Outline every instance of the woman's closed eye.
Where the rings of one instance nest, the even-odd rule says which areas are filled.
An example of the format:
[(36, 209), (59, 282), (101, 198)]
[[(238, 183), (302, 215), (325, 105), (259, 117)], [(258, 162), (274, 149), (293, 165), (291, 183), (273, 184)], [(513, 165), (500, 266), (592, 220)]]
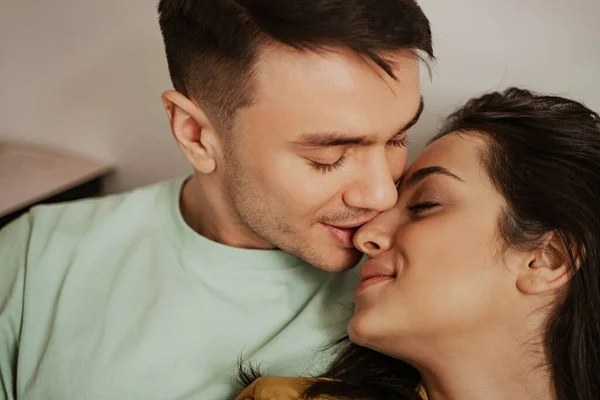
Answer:
[(419, 202), (406, 205), (406, 209), (410, 212), (414, 214), (418, 214), (437, 207), (441, 205), (440, 203), (431, 201), (422, 201), (424, 202)]

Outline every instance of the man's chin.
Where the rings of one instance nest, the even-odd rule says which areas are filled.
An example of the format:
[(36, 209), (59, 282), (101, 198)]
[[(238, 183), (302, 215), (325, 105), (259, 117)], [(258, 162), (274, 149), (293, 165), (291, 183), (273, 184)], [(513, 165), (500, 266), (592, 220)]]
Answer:
[(320, 260), (308, 261), (310, 264), (319, 269), (328, 272), (342, 272), (352, 268), (359, 263), (363, 255), (359, 250), (353, 248), (351, 249), (338, 249), (334, 252), (325, 252), (321, 253), (327, 256), (323, 257)]

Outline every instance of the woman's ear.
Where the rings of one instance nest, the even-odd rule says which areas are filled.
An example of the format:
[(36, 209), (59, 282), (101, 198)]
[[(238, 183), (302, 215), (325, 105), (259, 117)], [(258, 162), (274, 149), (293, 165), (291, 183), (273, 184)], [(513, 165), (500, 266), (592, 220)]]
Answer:
[(559, 291), (571, 279), (573, 270), (569, 264), (569, 258), (562, 237), (557, 232), (552, 232), (545, 237), (540, 246), (533, 250), (523, 260), (525, 264), (520, 267), (517, 282), (517, 287), (523, 294), (544, 294)]
[(182, 94), (174, 90), (170, 90), (163, 93), (162, 100), (169, 119), (172, 132), (179, 146), (188, 160), (198, 172), (206, 174), (213, 172), (217, 168), (217, 163), (220, 139), (214, 125), (210, 120), (204, 110), (199, 107), (191, 100)]

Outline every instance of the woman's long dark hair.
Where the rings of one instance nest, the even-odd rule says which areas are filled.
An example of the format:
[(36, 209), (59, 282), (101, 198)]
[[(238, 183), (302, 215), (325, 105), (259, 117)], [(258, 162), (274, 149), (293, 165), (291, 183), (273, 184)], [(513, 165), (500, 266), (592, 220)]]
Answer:
[[(538, 95), (526, 90), (511, 88), (503, 92), (490, 93), (471, 100), (450, 116), (442, 130), (432, 141), (449, 134), (480, 135), (486, 139), (487, 146), (482, 152), (482, 160), (489, 176), (507, 203), (499, 220), (499, 230), (508, 246), (521, 249), (534, 249), (549, 232), (557, 232), (562, 240), (565, 260), (574, 274), (548, 318), (543, 337), (557, 400), (597, 400), (600, 396), (600, 116), (578, 102), (555, 96)], [(416, 390), (421, 381), (418, 372), (406, 363), (348, 342), (324, 376), (336, 381), (319, 381), (307, 389), (307, 399), (315, 399), (321, 395), (329, 395), (334, 398), (355, 400), (382, 399), (419, 400)]]

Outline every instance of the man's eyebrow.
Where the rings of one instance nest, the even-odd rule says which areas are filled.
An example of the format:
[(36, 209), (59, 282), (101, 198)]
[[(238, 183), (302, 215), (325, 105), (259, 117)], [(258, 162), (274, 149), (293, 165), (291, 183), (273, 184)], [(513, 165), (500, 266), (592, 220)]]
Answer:
[(416, 113), (413, 118), (401, 131), (404, 132), (413, 127), (419, 120), (424, 110), (424, 101), (422, 96), (421, 95), (419, 107)]
[(321, 132), (317, 133), (311, 133), (303, 134), (300, 139), (294, 142), (294, 144), (310, 147), (323, 147), (349, 145), (363, 145), (372, 144), (373, 140), (364, 136), (358, 136), (352, 137), (339, 132)]
[(399, 188), (404, 182), (407, 188), (414, 186), (429, 176), (436, 174), (444, 175), (452, 178), (461, 182), (465, 181), (445, 168), (440, 166), (431, 166), (419, 169), (408, 176), (404, 175), (401, 177), (397, 184)]
[[(293, 143), (299, 145), (313, 147), (323, 147), (349, 145), (369, 145), (375, 143), (372, 138), (364, 136), (349, 136), (346, 134), (339, 132), (322, 132), (318, 133), (306, 133)], [(397, 135), (402, 134), (417, 123), (424, 109), (424, 104), (423, 97), (421, 97), (419, 108), (410, 122), (398, 131)]]

